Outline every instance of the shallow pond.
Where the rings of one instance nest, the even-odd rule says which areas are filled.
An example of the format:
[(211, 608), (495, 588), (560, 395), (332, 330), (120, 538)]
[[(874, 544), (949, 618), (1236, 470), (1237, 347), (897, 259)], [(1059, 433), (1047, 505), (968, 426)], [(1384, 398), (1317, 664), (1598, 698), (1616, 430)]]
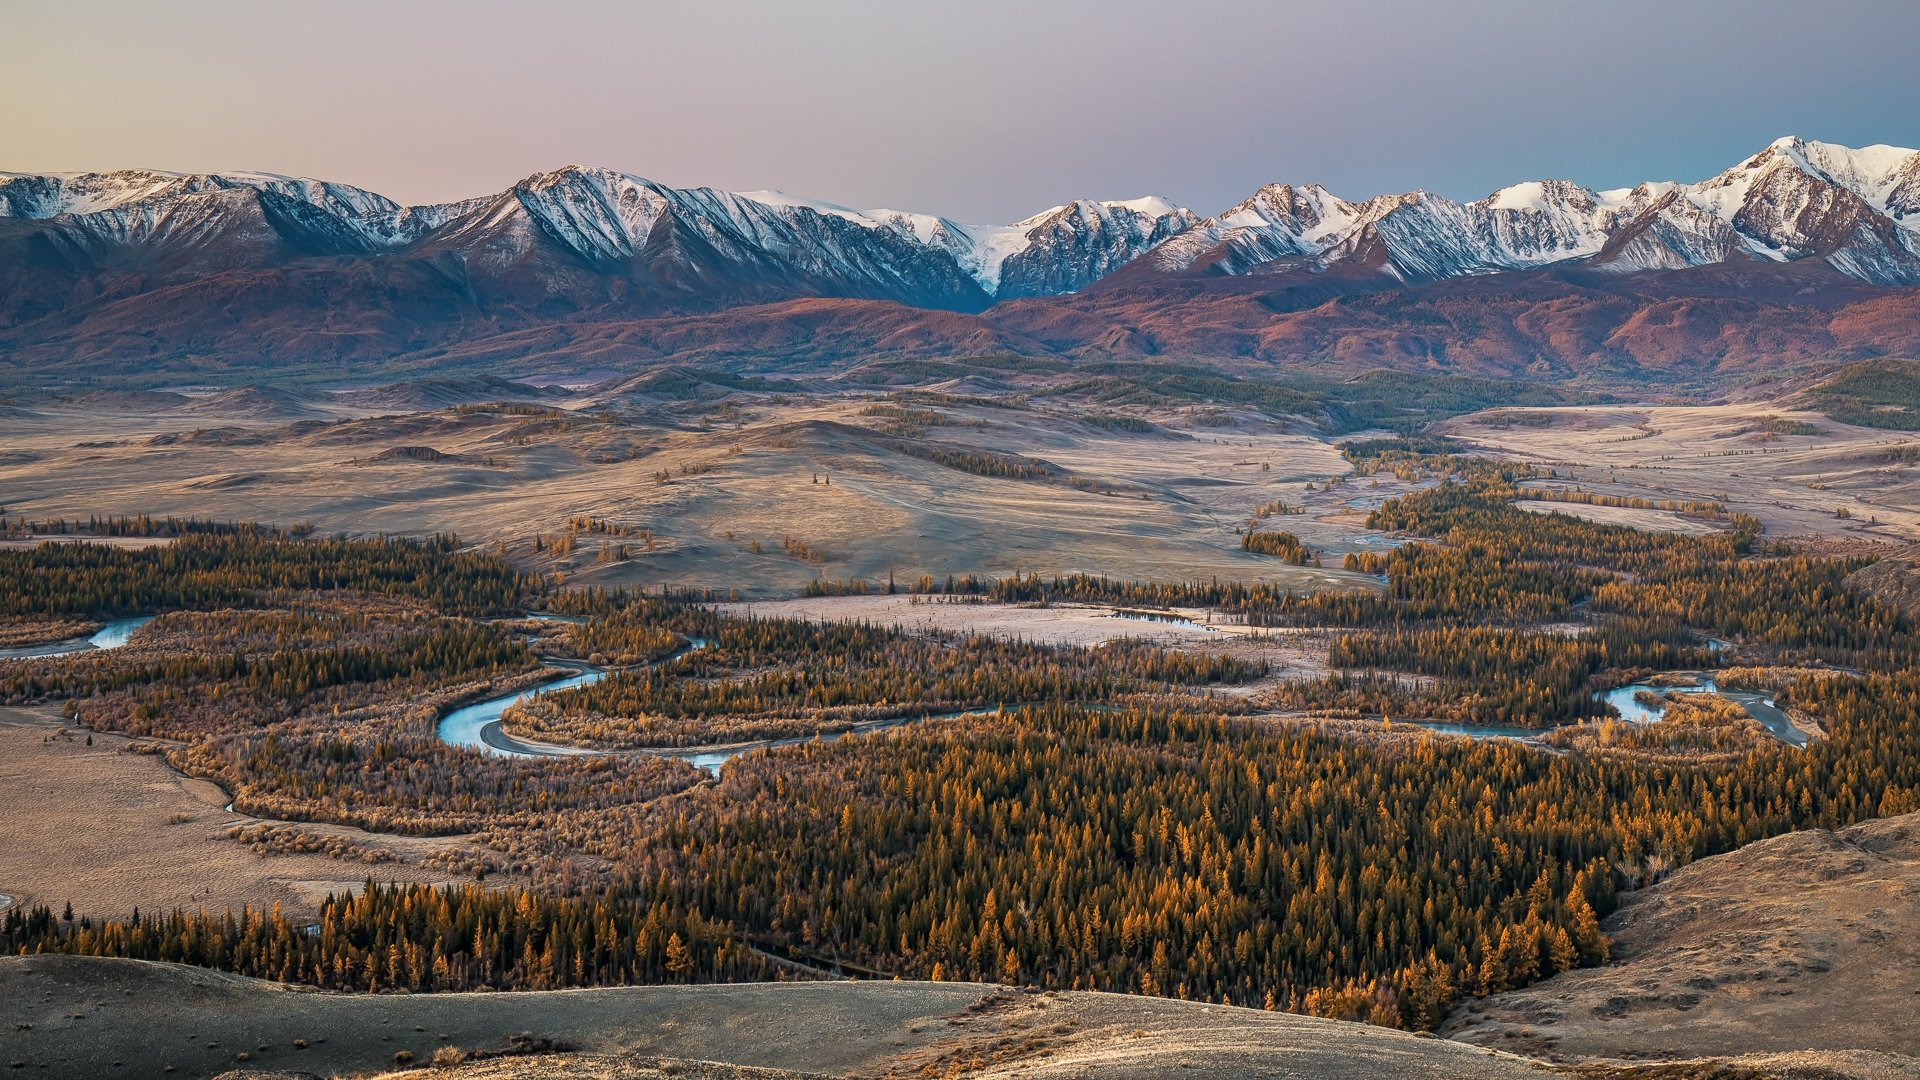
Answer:
[(1394, 725), (1404, 724), (1443, 734), (1460, 735), (1478, 739), (1511, 739), (1528, 742), (1537, 741), (1548, 729), (1466, 725), (1434, 721), (1403, 721), (1395, 720)]
[(1134, 609), (1115, 609), (1108, 617), (1134, 621), (1197, 627), (1202, 625), (1193, 619), (1175, 612), (1168, 612)]

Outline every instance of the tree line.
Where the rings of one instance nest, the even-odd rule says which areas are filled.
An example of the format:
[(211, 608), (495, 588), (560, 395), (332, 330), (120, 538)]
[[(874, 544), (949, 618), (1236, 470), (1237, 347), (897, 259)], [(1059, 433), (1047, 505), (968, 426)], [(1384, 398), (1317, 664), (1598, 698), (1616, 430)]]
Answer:
[(466, 614), (498, 614), (518, 609), (535, 584), (498, 557), (461, 550), (457, 538), (442, 535), (428, 540), (323, 538), (297, 539), (255, 526), (232, 532), (188, 532), (164, 545), (131, 550), (98, 544), (49, 543), (23, 549), (0, 549), (0, 616), (122, 616), (171, 609), (244, 604), (263, 590), (352, 590), (373, 595), (417, 598), (444, 612)]

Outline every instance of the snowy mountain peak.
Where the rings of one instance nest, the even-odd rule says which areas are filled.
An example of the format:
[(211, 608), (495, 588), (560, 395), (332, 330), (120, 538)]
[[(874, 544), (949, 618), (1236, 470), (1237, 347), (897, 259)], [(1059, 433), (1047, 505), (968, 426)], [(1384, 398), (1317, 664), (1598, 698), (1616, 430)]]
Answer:
[(975, 233), (982, 241), (984, 283), (1000, 298), (1047, 295), (1077, 291), (1120, 268), (1155, 246), (1190, 229), (1199, 219), (1190, 211), (1158, 196), (1116, 201), (1076, 200), (1003, 228), (977, 228)]
[(1787, 137), (1771, 143), (1770, 150), (1785, 158), (1801, 171), (1852, 192), (1880, 213), (1903, 216), (1920, 206), (1920, 153), (1908, 148), (1879, 144), (1856, 148)]
[(1174, 215), (1191, 214), (1189, 210), (1161, 196), (1150, 195), (1130, 200), (1110, 201), (1102, 204), (1111, 209), (1129, 211), (1152, 218), (1160, 218)]
[(772, 190), (735, 193), (709, 188), (674, 188), (619, 170), (575, 164), (529, 176), (500, 193), (454, 203), (408, 207), (364, 189), (308, 178), (256, 172), (191, 174), (150, 170), (40, 175), (0, 173), (0, 221), (76, 266), (124, 265), (182, 274), (310, 256), (447, 256), (466, 273), (514, 280), (517, 287), (556, 295), (586, 280), (623, 278), (692, 306), (782, 295), (876, 297), (925, 306), (977, 308), (996, 300), (1076, 292), (1137, 261), (1141, 273), (1239, 274), (1341, 270), (1407, 282), (1566, 265), (1623, 273), (1741, 260), (1820, 260), (1856, 279), (1883, 285), (1920, 284), (1920, 152), (1883, 144), (1854, 148), (1787, 135), (1713, 177), (1695, 183), (1653, 182), (1599, 192), (1562, 178), (1522, 181), (1467, 203), (1419, 190), (1349, 202), (1314, 184), (1268, 184), (1219, 215), (1203, 219), (1165, 197), (1071, 200), (1010, 224), (970, 224), (940, 215), (888, 209), (861, 209)]
[(1596, 193), (1571, 181), (1561, 180), (1542, 180), (1522, 183), (1499, 189), (1477, 204), (1488, 210), (1529, 211), (1548, 213), (1558, 212), (1572, 205), (1591, 210), (1600, 201)]

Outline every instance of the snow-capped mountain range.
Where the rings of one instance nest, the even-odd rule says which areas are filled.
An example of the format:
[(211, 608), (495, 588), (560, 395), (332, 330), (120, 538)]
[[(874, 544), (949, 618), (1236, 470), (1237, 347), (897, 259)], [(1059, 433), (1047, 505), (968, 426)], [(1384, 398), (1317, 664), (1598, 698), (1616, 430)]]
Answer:
[(1075, 292), (1198, 221), (1194, 214), (1156, 197), (1119, 202), (1075, 201), (1010, 225), (969, 225), (936, 216), (889, 210), (861, 211), (773, 192), (730, 193), (707, 188), (675, 189), (617, 171), (572, 166), (531, 177), (496, 195), (449, 204), (403, 207), (373, 192), (335, 183), (260, 173), (190, 175), (145, 171), (66, 175), (0, 174), (0, 217), (41, 223), (40, 236), (78, 269), (132, 263), (142, 268), (226, 269), (288, 255), (450, 254), (483, 279), (530, 267), (542, 278), (565, 277), (569, 271), (644, 267), (688, 292), (763, 292), (786, 284), (799, 294), (890, 298), (936, 307), (979, 308), (996, 298)]
[(1648, 182), (1626, 189), (1595, 191), (1562, 179), (1521, 183), (1465, 204), (1421, 191), (1348, 203), (1317, 186), (1268, 186), (1229, 211), (1200, 224), (1149, 252), (1149, 263), (1166, 272), (1208, 267), (1225, 274), (1254, 273), (1288, 261), (1316, 269), (1357, 260), (1405, 283), (1578, 262), (1616, 272), (1680, 268), (1743, 259), (1779, 262), (1823, 258), (1848, 277), (1877, 284), (1920, 285), (1920, 152), (1884, 145), (1855, 149), (1789, 137), (1781, 139), (1737, 165), (1701, 183)]
[(619, 295), (684, 308), (807, 296), (889, 299), (924, 307), (977, 310), (999, 300), (1076, 293), (1126, 268), (1128, 282), (1160, 275), (1244, 275), (1341, 269), (1412, 285), (1454, 277), (1560, 266), (1582, 266), (1619, 274), (1739, 261), (1823, 260), (1846, 277), (1877, 285), (1920, 285), (1920, 152), (1886, 146), (1848, 147), (1784, 137), (1728, 170), (1699, 183), (1654, 182), (1599, 192), (1562, 179), (1520, 183), (1467, 203), (1419, 191), (1349, 202), (1315, 185), (1269, 185), (1222, 214), (1205, 219), (1164, 199), (1077, 200), (1008, 225), (974, 225), (928, 214), (850, 208), (769, 192), (674, 189), (622, 172), (573, 166), (530, 177), (502, 193), (455, 203), (410, 207), (344, 184), (266, 174), (189, 175), (149, 171), (56, 175), (0, 174), (0, 250), (80, 278), (119, 270), (165, 281), (313, 258), (417, 256), (464, 278), (469, 288), (558, 297), (577, 293), (582, 279), (624, 280), (642, 287)]

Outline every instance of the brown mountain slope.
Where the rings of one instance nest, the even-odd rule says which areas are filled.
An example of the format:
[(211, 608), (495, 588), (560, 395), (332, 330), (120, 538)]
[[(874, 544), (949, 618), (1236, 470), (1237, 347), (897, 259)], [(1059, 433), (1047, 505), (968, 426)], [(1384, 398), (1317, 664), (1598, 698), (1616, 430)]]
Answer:
[(654, 292), (591, 276), (578, 290), (480, 295), (455, 264), (407, 258), (309, 261), (273, 270), (233, 271), (145, 291), (134, 279), (117, 279), (53, 312), (0, 329), (13, 379), (29, 383), (270, 376), (360, 380), (452, 371), (519, 374), (588, 369), (628, 372), (680, 359), (763, 369), (835, 369), (876, 356), (1056, 355), (1085, 359), (1191, 358), (1250, 370), (1356, 372), (1380, 367), (1481, 376), (1571, 379), (1596, 387), (1718, 389), (1827, 360), (1920, 353), (1920, 290), (1861, 285), (1820, 264), (1728, 265), (1626, 276), (1571, 271), (1501, 274), (1384, 290), (1381, 277), (1300, 274), (1122, 283), (1074, 296), (1008, 301), (978, 314), (910, 307), (886, 301), (811, 298), (701, 312), (676, 311)]
[(1282, 366), (1307, 362), (1351, 371), (1380, 366), (1494, 376), (1549, 375), (1612, 383), (1646, 380), (1718, 383), (1831, 356), (1920, 353), (1920, 290), (1865, 288), (1824, 267), (1744, 265), (1622, 277), (1566, 271), (1460, 279), (1414, 288), (1352, 290), (1326, 295), (1309, 280), (1231, 279), (1196, 288), (1114, 287), (1063, 300), (1009, 303), (986, 313), (991, 322), (1063, 348), (1097, 324), (1153, 353), (1246, 358)]
[(707, 314), (643, 319), (630, 318), (543, 323), (407, 354), (396, 359), (388, 370), (458, 368), (520, 374), (602, 368), (621, 372), (646, 370), (664, 362), (691, 360), (757, 367), (845, 367), (874, 355), (1038, 355), (1048, 351), (1045, 344), (997, 327), (978, 315), (908, 307), (883, 301), (807, 299)]

